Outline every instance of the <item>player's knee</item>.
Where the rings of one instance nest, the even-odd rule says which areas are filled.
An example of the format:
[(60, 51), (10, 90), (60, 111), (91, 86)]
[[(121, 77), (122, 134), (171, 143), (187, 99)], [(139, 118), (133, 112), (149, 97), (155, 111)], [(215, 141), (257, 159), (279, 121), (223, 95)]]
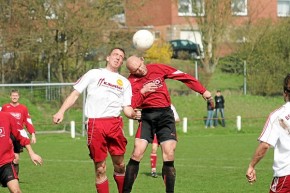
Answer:
[(96, 164), (96, 175), (97, 177), (105, 175), (106, 171), (106, 164), (104, 163), (100, 164)]
[(114, 163), (114, 171), (118, 173), (125, 173), (125, 163)]

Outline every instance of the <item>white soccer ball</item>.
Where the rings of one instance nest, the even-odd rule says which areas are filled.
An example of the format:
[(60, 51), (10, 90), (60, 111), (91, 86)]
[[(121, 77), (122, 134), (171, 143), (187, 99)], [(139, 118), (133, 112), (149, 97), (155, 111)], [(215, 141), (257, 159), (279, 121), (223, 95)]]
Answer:
[(146, 30), (142, 29), (144, 30), (138, 30), (133, 36), (133, 44), (136, 49), (140, 51), (145, 51), (147, 50), (153, 45), (154, 41), (154, 37), (152, 33), (150, 31)]

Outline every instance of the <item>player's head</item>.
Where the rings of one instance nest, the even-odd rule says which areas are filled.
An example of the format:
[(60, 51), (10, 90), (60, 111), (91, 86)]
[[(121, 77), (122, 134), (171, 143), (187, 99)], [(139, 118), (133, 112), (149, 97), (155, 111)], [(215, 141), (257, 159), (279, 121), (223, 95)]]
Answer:
[(18, 90), (14, 89), (12, 91), (11, 89), (10, 96), (11, 102), (15, 104), (18, 103), (19, 97), (20, 99), (20, 94)]
[(283, 87), (285, 88), (283, 88), (284, 92), (284, 97), (285, 101), (290, 101), (290, 74), (288, 74), (284, 79), (284, 83)]
[(134, 56), (130, 56), (127, 60), (126, 65), (127, 69), (129, 70), (131, 74), (133, 74), (137, 76), (144, 76), (146, 75), (148, 71), (145, 64), (144, 63), (144, 59), (141, 57)]
[(125, 56), (125, 51), (121, 48), (118, 47), (111, 49), (110, 53), (106, 58), (107, 64), (107, 68), (108, 68), (113, 71), (118, 71), (119, 68), (123, 63)]

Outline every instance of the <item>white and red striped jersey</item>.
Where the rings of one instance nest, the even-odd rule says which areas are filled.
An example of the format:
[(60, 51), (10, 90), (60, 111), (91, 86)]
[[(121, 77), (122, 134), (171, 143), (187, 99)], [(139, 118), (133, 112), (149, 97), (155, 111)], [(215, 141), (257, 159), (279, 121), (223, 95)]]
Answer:
[(87, 88), (87, 95), (85, 107), (85, 113), (86, 117), (91, 118), (117, 117), (121, 114), (120, 113), (123, 107), (131, 105), (132, 91), (130, 83), (127, 79), (118, 73), (110, 71), (104, 68), (100, 69), (94, 69), (90, 70), (79, 79), (74, 86), (74, 89), (81, 93)]
[(269, 116), (266, 122), (262, 132), (258, 140), (270, 144), (274, 149), (274, 164), (273, 162), (274, 177), (279, 177), (283, 176), (290, 175), (290, 102), (287, 102), (286, 104), (272, 112)]

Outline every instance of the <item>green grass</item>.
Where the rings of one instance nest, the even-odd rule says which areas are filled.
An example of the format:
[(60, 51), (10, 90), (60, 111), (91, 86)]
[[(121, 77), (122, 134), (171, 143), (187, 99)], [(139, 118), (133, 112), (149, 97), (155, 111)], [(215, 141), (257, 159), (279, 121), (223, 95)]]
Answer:
[[(212, 193), (238, 193), (261, 192), (267, 192), (272, 176), (272, 171), (271, 167), (273, 156), (272, 149), (257, 167), (257, 182), (253, 185), (249, 185), (245, 177), (246, 170), (251, 157), (257, 144), (256, 138), (259, 134), (226, 134), (220, 129), (209, 129), (206, 133), (197, 135), (193, 132), (190, 134), (184, 134), (180, 133), (179, 140), (176, 151), (175, 165), (177, 174), (175, 192), (178, 193), (195, 192)], [(92, 161), (89, 159), (88, 152), (86, 145), (86, 138), (80, 137), (72, 140), (68, 134), (59, 134), (57, 135), (38, 135), (38, 143), (33, 146), (34, 150), (42, 156), (44, 160), (43, 166), (39, 167), (34, 167), (25, 152), (21, 154), (20, 169), (20, 184), (23, 192), (37, 193), (50, 193), (54, 192), (63, 193), (95, 193), (95, 180)], [(164, 187), (161, 175), (162, 162), (159, 149), (157, 169), (159, 176), (157, 179), (150, 177), (150, 169), (149, 148), (140, 165), (139, 174), (133, 188), (133, 193), (141, 193), (148, 192), (157, 193), (164, 192)], [(107, 170), (110, 186), (110, 192), (117, 193), (116, 185), (112, 177), (113, 172), (112, 169), (111, 160), (107, 158)], [(133, 137), (128, 137), (127, 152), (125, 158), (127, 164), (128, 160), (133, 147)]]

